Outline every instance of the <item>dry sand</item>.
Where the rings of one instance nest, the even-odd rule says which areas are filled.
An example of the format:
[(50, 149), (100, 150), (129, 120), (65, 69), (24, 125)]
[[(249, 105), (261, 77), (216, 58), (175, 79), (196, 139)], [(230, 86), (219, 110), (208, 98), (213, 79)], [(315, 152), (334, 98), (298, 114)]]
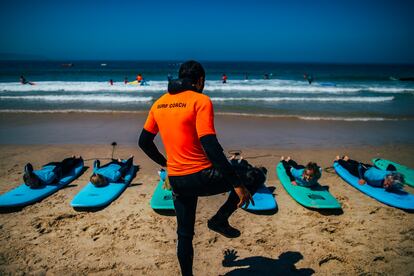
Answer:
[[(225, 195), (199, 199), (194, 242), (195, 251), (194, 266), (194, 275), (308, 275), (314, 273), (318, 275), (414, 275), (414, 214), (386, 206), (364, 195), (344, 182), (335, 174), (324, 172), (320, 183), (330, 186), (330, 191), (343, 205), (343, 214), (325, 214), (299, 206), (281, 186), (275, 174), (275, 166), (281, 155), (291, 154), (301, 164), (311, 159), (326, 167), (331, 166), (334, 155), (346, 152), (356, 159), (367, 161), (376, 156), (389, 157), (414, 168), (414, 146), (381, 146), (383, 147), (307, 149), (244, 149), (243, 154), (252, 164), (266, 166), (269, 170), (267, 186), (276, 187), (274, 191), (279, 207), (278, 213), (268, 215), (256, 215), (238, 209), (229, 222), (243, 231), (241, 237), (230, 240), (207, 229), (206, 223), (225, 199)], [(38, 203), (14, 212), (0, 214), (0, 274), (67, 275), (179, 275), (179, 268), (175, 253), (176, 229), (175, 217), (157, 214), (149, 207), (149, 201), (158, 179), (156, 172), (158, 167), (134, 147), (120, 146), (116, 153), (117, 157), (126, 157), (133, 153), (141, 169), (129, 188), (112, 204), (98, 212), (76, 212), (69, 204), (74, 195), (86, 184), (91, 173), (90, 169), (70, 185)], [(36, 168), (49, 161), (60, 160), (72, 154), (81, 154), (85, 159), (110, 156), (111, 147), (103, 145), (42, 145), (26, 146), (1, 145), (0, 150), (0, 193), (4, 193), (21, 182), (23, 165), (30, 160)], [(224, 253), (228, 250), (237, 252), (237, 259), (229, 257), (229, 261), (223, 266)], [(91, 167), (92, 160), (85, 163)]]

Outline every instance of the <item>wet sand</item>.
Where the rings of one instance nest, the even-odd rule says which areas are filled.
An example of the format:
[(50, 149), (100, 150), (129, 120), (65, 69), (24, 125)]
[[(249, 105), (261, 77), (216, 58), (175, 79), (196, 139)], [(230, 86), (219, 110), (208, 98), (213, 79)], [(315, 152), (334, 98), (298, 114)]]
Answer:
[[(238, 209), (229, 222), (241, 230), (242, 234), (238, 239), (228, 239), (209, 230), (206, 223), (224, 201), (225, 194), (199, 199), (194, 242), (195, 253), (194, 264), (194, 275), (412, 275), (414, 271), (414, 225), (413, 214), (384, 205), (364, 195), (344, 182), (328, 168), (323, 174), (320, 183), (329, 186), (331, 192), (342, 204), (342, 213), (326, 213), (307, 209), (296, 203), (281, 186), (275, 172), (275, 167), (281, 155), (291, 155), (302, 164), (312, 159), (325, 168), (332, 166), (332, 160), (336, 154), (347, 153), (355, 159), (367, 162), (374, 157), (390, 158), (414, 168), (414, 148), (412, 144), (399, 144), (390, 139), (387, 143), (372, 146), (324, 143), (323, 147), (314, 147), (305, 143), (300, 145), (270, 146), (259, 147), (261, 137), (246, 146), (242, 143), (237, 145), (252, 164), (265, 166), (268, 170), (267, 185), (273, 188), (279, 208), (274, 214), (257, 215)], [(55, 136), (72, 142), (55, 141), (50, 144), (40, 141), (31, 145), (22, 138), (15, 138), (17, 143), (10, 143), (11, 138), (3, 128), (12, 132), (20, 127), (28, 126), (21, 115), (16, 115), (15, 130), (1, 118), (0, 173), (0, 194), (21, 183), (23, 166), (29, 161), (37, 168), (46, 162), (60, 160), (72, 154), (81, 155), (87, 160), (85, 166), (91, 166), (94, 158), (109, 158), (112, 150), (108, 143), (117, 140), (120, 145), (115, 152), (116, 157), (126, 158), (131, 154), (135, 155), (135, 162), (142, 167), (131, 185), (119, 198), (106, 208), (95, 212), (77, 212), (70, 205), (70, 201), (87, 182), (91, 173), (91, 168), (67, 187), (38, 203), (13, 212), (0, 213), (0, 274), (67, 275), (89, 274), (94, 275), (179, 275), (179, 268), (175, 253), (176, 231), (175, 217), (158, 214), (150, 208), (149, 202), (158, 179), (157, 172), (159, 168), (134, 146), (143, 119), (137, 116), (126, 123), (130, 129), (118, 124), (119, 120), (109, 123), (113, 132), (121, 138), (132, 133), (131, 144), (110, 136), (96, 138), (98, 142), (90, 142), (85, 135), (80, 142), (74, 143), (72, 132), (80, 129), (79, 119), (75, 119), (76, 123), (71, 124), (72, 116), (62, 116), (61, 120), (52, 127)], [(259, 124), (256, 119), (232, 120), (230, 128), (224, 128), (219, 118), (217, 128), (226, 151), (233, 148), (232, 139), (239, 134), (236, 130), (243, 126), (252, 132), (259, 128), (265, 133), (272, 122)], [(108, 125), (108, 121), (102, 121), (91, 130), (91, 121), (85, 120), (83, 126), (88, 131), (99, 133)], [(39, 126), (48, 115), (32, 116)], [(125, 120), (124, 115), (105, 115)], [(328, 132), (334, 123), (323, 128)], [(44, 131), (48, 130), (51, 124), (47, 122)], [(414, 189), (407, 187), (408, 192), (414, 193)], [(38, 140), (42, 136), (34, 133)], [(72, 114), (76, 117), (82, 114)]]
[[(239, 148), (243, 147), (256, 148), (298, 148), (321, 147), (328, 148), (350, 146), (414, 144), (414, 121), (383, 121), (357, 122), (335, 121), (310, 121), (295, 119), (240, 116), (228, 115), (216, 115), (215, 124), (220, 142), (228, 148)], [(120, 144), (127, 145), (136, 145), (138, 137), (146, 118), (146, 113), (23, 113), (0, 113), (0, 144), (106, 144), (116, 141)]]

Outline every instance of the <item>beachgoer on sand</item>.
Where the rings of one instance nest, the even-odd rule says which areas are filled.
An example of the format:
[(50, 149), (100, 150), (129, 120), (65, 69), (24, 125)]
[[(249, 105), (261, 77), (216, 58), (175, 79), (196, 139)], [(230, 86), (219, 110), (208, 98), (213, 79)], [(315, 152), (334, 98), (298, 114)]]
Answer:
[(362, 163), (351, 159), (347, 156), (340, 157), (336, 155), (335, 161), (353, 175), (359, 178), (359, 184), (363, 185), (367, 184), (374, 187), (382, 187), (389, 191), (398, 190), (402, 189), (404, 181), (404, 176), (400, 173), (396, 172), (396, 168), (392, 165), (388, 166), (387, 170), (381, 170), (369, 164)]
[(298, 165), (295, 161), (290, 158), (292, 157), (288, 157), (285, 159), (282, 155), (281, 161), (285, 169), (286, 173), (290, 179), (292, 185), (297, 185), (306, 187), (310, 187), (316, 185), (318, 180), (321, 176), (321, 168), (314, 162), (309, 162), (306, 166)]
[[(230, 238), (235, 238), (241, 234), (238, 230), (229, 225), (228, 219), (238, 207), (252, 203), (252, 195), (257, 189), (259, 184), (242, 180), (225, 156), (217, 138), (214, 123), (213, 106), (210, 98), (202, 93), (205, 81), (205, 71), (201, 64), (195, 61), (188, 61), (181, 65), (179, 72), (179, 79), (170, 81), (168, 87), (168, 92), (160, 97), (152, 106), (150, 110), (139, 139), (139, 145), (148, 156), (162, 167), (167, 167), (168, 176), (174, 197), (174, 204), (177, 220), (177, 253), (182, 275), (192, 275), (193, 257), (192, 239), (193, 241), (196, 209), (198, 196), (206, 196), (218, 194), (230, 191), (228, 199), (207, 224), (210, 229)], [(155, 144), (154, 139), (158, 132), (160, 133), (165, 149), (168, 160), (161, 154)]]

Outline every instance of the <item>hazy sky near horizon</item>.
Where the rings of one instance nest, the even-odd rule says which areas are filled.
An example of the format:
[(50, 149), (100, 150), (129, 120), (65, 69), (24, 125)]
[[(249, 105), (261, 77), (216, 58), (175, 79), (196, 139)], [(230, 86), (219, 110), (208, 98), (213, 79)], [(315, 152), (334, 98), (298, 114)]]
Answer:
[(212, 60), (231, 60), (293, 62), (384, 63), (414, 63), (414, 15), (414, 1), (354, 0), (340, 0), (245, 1), (88, 1), (48, 1), (44, 0), (34, 1), (0, 1), (0, 54), (4, 56), (11, 55), (25, 55), (64, 60), (87, 59), (109, 60), (113, 59), (130, 60), (181, 60), (185, 59)]

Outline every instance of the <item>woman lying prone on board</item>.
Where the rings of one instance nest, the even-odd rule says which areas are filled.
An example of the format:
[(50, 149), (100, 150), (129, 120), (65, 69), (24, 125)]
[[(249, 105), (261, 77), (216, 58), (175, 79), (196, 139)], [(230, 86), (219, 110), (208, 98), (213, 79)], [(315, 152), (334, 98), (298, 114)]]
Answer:
[(118, 182), (123, 179), (123, 178), (128, 172), (133, 164), (133, 155), (128, 160), (114, 159), (109, 163), (101, 166), (99, 160), (94, 161), (94, 170), (92, 175), (90, 178), (90, 182), (97, 187), (102, 187), (107, 185), (110, 183), (114, 183)]
[(290, 179), (292, 185), (298, 186), (311, 187), (317, 185), (317, 181), (321, 176), (321, 168), (314, 162), (310, 162), (305, 166), (299, 165), (293, 160), (292, 160), (290, 156), (286, 158), (282, 155), (281, 161), (285, 169), (286, 173)]
[(381, 170), (369, 164), (365, 164), (351, 159), (347, 156), (340, 157), (336, 156), (335, 162), (337, 162), (350, 173), (359, 179), (358, 183), (361, 185), (367, 184), (374, 187), (382, 187), (389, 191), (394, 191), (401, 190), (403, 186), (404, 180), (404, 176), (400, 173), (396, 172), (396, 168), (392, 165), (388, 165), (387, 170)]

